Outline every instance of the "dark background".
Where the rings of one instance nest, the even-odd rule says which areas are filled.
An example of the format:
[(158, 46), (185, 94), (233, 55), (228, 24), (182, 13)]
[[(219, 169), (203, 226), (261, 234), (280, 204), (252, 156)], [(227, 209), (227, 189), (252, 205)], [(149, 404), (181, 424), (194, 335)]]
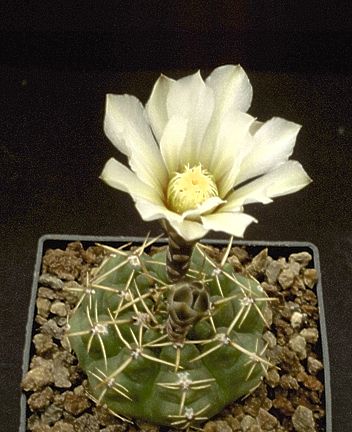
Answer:
[(60, 233), (106, 235), (145, 235), (150, 229), (154, 235), (161, 232), (157, 223), (142, 223), (129, 196), (108, 187), (97, 179), (105, 162), (110, 156), (120, 157), (104, 135), (102, 127), (105, 93), (132, 93), (145, 102), (158, 75), (162, 72), (176, 78), (201, 68), (205, 75), (215, 66), (226, 63), (241, 63), (247, 72), (254, 88), (254, 100), (250, 113), (262, 120), (280, 116), (304, 125), (297, 141), (294, 157), (301, 162), (314, 181), (309, 187), (296, 194), (278, 199), (269, 206), (252, 206), (248, 211), (260, 220), (246, 231), (247, 239), (290, 240), (306, 240), (315, 243), (320, 251), (330, 353), (333, 400), (333, 427), (336, 432), (351, 430), (352, 419), (351, 324), (352, 295), (351, 152), (352, 141), (351, 11), (350, 2), (278, 1), (175, 1), (113, 2), (87, 0), (71, 2), (3, 1), (0, 6), (0, 213), (1, 230), (0, 329), (0, 431), (12, 432), (18, 430), (21, 363), (26, 319), (37, 240), (43, 233)]

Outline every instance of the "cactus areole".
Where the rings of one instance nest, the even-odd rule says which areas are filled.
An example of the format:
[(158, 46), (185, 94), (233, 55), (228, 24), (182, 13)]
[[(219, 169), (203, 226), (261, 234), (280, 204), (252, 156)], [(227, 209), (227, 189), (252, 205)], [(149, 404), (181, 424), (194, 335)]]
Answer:
[(124, 419), (141, 419), (154, 423), (184, 429), (199, 425), (222, 410), (229, 403), (251, 392), (260, 384), (269, 364), (264, 354), (265, 348), (262, 337), (269, 300), (258, 281), (235, 273), (227, 260), (230, 249), (230, 242), (220, 265), (207, 256), (207, 247), (198, 243), (194, 248), (187, 277), (176, 283), (171, 283), (167, 274), (165, 249), (150, 256), (144, 250), (150, 245), (147, 241), (135, 250), (107, 248), (109, 254), (100, 267), (88, 276), (79, 302), (69, 322), (68, 338), (89, 381), (89, 391), (92, 399), (108, 407), (111, 412)]

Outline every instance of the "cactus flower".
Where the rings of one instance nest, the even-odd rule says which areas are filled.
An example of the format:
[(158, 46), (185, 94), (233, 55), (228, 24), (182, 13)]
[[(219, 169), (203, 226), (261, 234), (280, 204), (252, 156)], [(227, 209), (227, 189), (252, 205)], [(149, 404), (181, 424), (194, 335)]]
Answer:
[(104, 129), (107, 136), (118, 149), (128, 157), (129, 168), (112, 158), (105, 165), (101, 177), (107, 184), (131, 195), (142, 218), (147, 221), (163, 219), (186, 241), (193, 241), (204, 237), (209, 230), (220, 231), (242, 238), (246, 227), (257, 219), (244, 212), (244, 205), (257, 202), (265, 204), (272, 202), (273, 198), (298, 191), (312, 181), (299, 162), (290, 159), (300, 127), (295, 123), (276, 117), (262, 123), (246, 113), (251, 104), (252, 88), (247, 76), (240, 66), (227, 65), (216, 68), (204, 81), (199, 72), (176, 80), (161, 75), (156, 82), (145, 108), (136, 97), (129, 95), (107, 95)]

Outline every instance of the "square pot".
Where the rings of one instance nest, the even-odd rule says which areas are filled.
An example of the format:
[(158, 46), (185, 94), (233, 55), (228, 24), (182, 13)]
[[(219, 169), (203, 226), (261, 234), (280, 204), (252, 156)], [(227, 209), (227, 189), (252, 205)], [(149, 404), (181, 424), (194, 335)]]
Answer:
[[(324, 391), (323, 400), (325, 403), (325, 423), (320, 431), (332, 432), (331, 393), (330, 381), (329, 360), (326, 327), (320, 269), (319, 254), (316, 246), (310, 243), (298, 242), (254, 241), (237, 240), (233, 242), (233, 246), (244, 246), (251, 256), (256, 256), (263, 248), (268, 248), (268, 255), (275, 259), (282, 257), (287, 258), (293, 253), (307, 252), (311, 254), (313, 258), (311, 264), (317, 271), (318, 275), (318, 282), (314, 288), (318, 301), (319, 316), (320, 338), (315, 346), (315, 350), (323, 360), (324, 368), (323, 375), (320, 379), (324, 386)], [(85, 248), (92, 246), (96, 243), (105, 244), (116, 248), (128, 242), (138, 245), (142, 244), (144, 239), (139, 237), (113, 237), (93, 236), (71, 235), (45, 235), (39, 239), (30, 301), (27, 321), (25, 342), (22, 367), (23, 377), (28, 372), (30, 361), (34, 353), (34, 347), (32, 341), (35, 329), (34, 317), (35, 319), (37, 293), (41, 269), (42, 259), (45, 253), (49, 249), (65, 249), (68, 243), (75, 241), (80, 241)], [(21, 407), (19, 432), (26, 432), (26, 427), (27, 417), (30, 412), (27, 403), (27, 398), (26, 394), (22, 393), (21, 398)], [(227, 245), (228, 240), (216, 240), (208, 239), (201, 242), (218, 247), (223, 247)], [(154, 244), (160, 246), (166, 244), (167, 239), (162, 239)]]

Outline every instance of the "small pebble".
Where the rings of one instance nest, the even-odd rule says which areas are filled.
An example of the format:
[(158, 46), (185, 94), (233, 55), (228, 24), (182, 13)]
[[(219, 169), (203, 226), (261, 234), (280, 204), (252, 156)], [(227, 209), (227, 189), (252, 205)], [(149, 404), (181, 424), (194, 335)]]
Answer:
[(29, 416), (27, 420), (27, 428), (29, 431), (33, 431), (35, 428), (36, 427), (40, 424), (40, 420), (37, 414), (33, 414)]
[(58, 406), (62, 408), (64, 407), (64, 402), (66, 397), (67, 391), (63, 392), (61, 392), (55, 393), (54, 398), (54, 403)]
[(116, 425), (110, 425), (102, 429), (100, 429), (100, 432), (125, 432), (127, 429), (127, 424), (126, 426), (122, 425), (114, 424)]
[(60, 420), (51, 428), (51, 432), (75, 432), (73, 425)]
[(54, 319), (50, 319), (43, 325), (41, 330), (43, 334), (46, 334), (51, 336), (55, 338), (56, 339), (61, 339), (65, 333), (65, 329), (63, 327), (59, 327)]
[(267, 375), (266, 380), (269, 385), (274, 388), (275, 387), (279, 384), (280, 380), (280, 376), (276, 369), (270, 369), (267, 373)]
[(316, 432), (314, 419), (313, 417), (313, 413), (311, 410), (304, 406), (300, 405), (301, 406), (298, 406), (294, 413), (292, 417), (292, 422), (296, 432)]
[(294, 261), (289, 261), (288, 266), (288, 267), (292, 272), (294, 276), (298, 276), (300, 272), (301, 268), (300, 264), (298, 262)]
[(99, 424), (95, 417), (90, 414), (86, 413), (74, 420), (74, 428), (75, 432), (99, 432)]
[(74, 307), (77, 303), (78, 300), (82, 294), (84, 287), (75, 281), (68, 281), (64, 283), (64, 287), (62, 292), (62, 296), (63, 300), (67, 301), (70, 305)]
[(316, 320), (318, 319), (319, 313), (317, 306), (313, 306), (308, 304), (302, 304), (302, 310), (307, 314), (309, 318), (312, 318)]
[(278, 421), (275, 417), (265, 410), (261, 408), (260, 407), (257, 419), (259, 424), (259, 425), (263, 431), (269, 431), (274, 430), (278, 423)]
[(314, 287), (318, 279), (317, 270), (315, 269), (310, 269), (312, 268), (308, 269), (305, 269), (303, 275), (303, 279), (306, 286), (311, 289)]
[(268, 344), (268, 348), (271, 349), (275, 347), (277, 343), (276, 337), (274, 335), (271, 331), (266, 331), (263, 336), (264, 341)]
[(291, 326), (295, 329), (297, 329), (301, 327), (303, 322), (304, 316), (302, 313), (296, 311), (292, 314), (290, 322), (291, 322)]
[(47, 322), (47, 318), (45, 318), (39, 315), (36, 315), (35, 320), (34, 320), (36, 324), (40, 325), (38, 326), (42, 326)]
[(306, 267), (312, 259), (312, 255), (307, 252), (302, 252), (298, 253), (290, 254), (289, 261), (294, 261), (300, 264), (302, 268), (303, 267)]
[(307, 362), (307, 366), (309, 373), (314, 374), (318, 373), (319, 371), (323, 369), (323, 365), (321, 361), (312, 357), (308, 357)]
[(45, 424), (51, 425), (61, 419), (62, 413), (63, 412), (62, 408), (53, 403), (47, 407), (45, 411), (41, 417), (42, 422)]
[(283, 268), (283, 264), (282, 262), (273, 260), (274, 261), (270, 262), (265, 271), (266, 276), (269, 284), (272, 284), (276, 282), (280, 273), (280, 272)]
[(235, 255), (239, 260), (242, 263), (248, 260), (249, 260), (249, 255), (246, 249), (242, 247), (241, 247), (236, 246), (231, 249), (231, 254)]
[(262, 432), (262, 430), (258, 424), (255, 424), (251, 426), (248, 432)]
[(38, 292), (38, 297), (46, 298), (47, 299), (52, 300), (56, 298), (57, 296), (57, 295), (53, 289), (45, 287), (39, 287)]
[(252, 417), (248, 415), (245, 415), (242, 420), (241, 423), (241, 427), (243, 432), (249, 432), (252, 426), (256, 425), (256, 420)]
[(62, 317), (56, 316), (58, 317), (55, 317), (56, 322), (59, 327), (62, 327), (67, 326), (67, 319), (66, 317)]
[(241, 424), (239, 419), (233, 416), (228, 416), (226, 419), (227, 422), (231, 428), (231, 430), (236, 432), (241, 430)]
[(62, 364), (66, 366), (74, 364), (76, 361), (76, 357), (69, 351), (57, 351), (53, 356), (54, 361), (54, 365), (62, 363)]
[(281, 411), (283, 415), (290, 417), (293, 414), (294, 410), (292, 403), (287, 399), (284, 395), (278, 394), (273, 401), (273, 407)]
[(63, 349), (69, 351), (71, 350), (71, 346), (68, 338), (67, 337), (63, 337), (60, 341), (61, 345)]
[(268, 256), (268, 249), (263, 249), (260, 253), (255, 256), (250, 264), (247, 268), (247, 270), (252, 276), (257, 277), (265, 272), (266, 265)]
[(48, 425), (41, 422), (38, 423), (38, 424), (33, 427), (32, 431), (35, 432), (51, 432), (51, 427)]
[(93, 403), (92, 410), (92, 411), (101, 426), (112, 426), (116, 427), (116, 431), (118, 430), (117, 427), (120, 427), (119, 432), (121, 432), (124, 430), (123, 427), (126, 428), (127, 424), (126, 423), (121, 421), (115, 416), (110, 413), (107, 409), (100, 405), (95, 406)]
[(28, 399), (28, 405), (32, 411), (38, 410), (42, 410), (48, 406), (53, 400), (54, 396), (54, 394), (53, 390), (49, 387), (45, 387), (43, 391), (33, 393)]
[(262, 311), (265, 322), (268, 328), (270, 328), (272, 324), (273, 320), (273, 313), (271, 308), (267, 305), (263, 308), (265, 309)]
[(38, 333), (33, 337), (33, 341), (36, 351), (37, 354), (41, 355), (53, 349), (56, 345), (54, 344), (51, 336), (46, 334)]
[(28, 391), (37, 391), (48, 385), (53, 384), (53, 364), (52, 360), (45, 360), (42, 366), (35, 367), (27, 372), (22, 381), (22, 386), (23, 390)]
[(232, 266), (235, 272), (240, 272), (242, 271), (243, 267), (240, 261), (237, 256), (233, 255), (232, 254), (229, 258), (228, 256), (228, 261)]
[(87, 248), (87, 250), (82, 249), (81, 253), (83, 258), (87, 263), (92, 264), (100, 264), (104, 256), (104, 249), (100, 246), (92, 246)]
[(228, 423), (222, 420), (217, 420), (219, 421), (211, 421), (206, 424), (204, 428), (204, 432), (232, 432), (232, 429)]
[[(39, 367), (46, 367), (48, 364), (48, 359), (45, 359), (45, 358), (38, 355), (34, 355), (31, 360), (30, 365), (30, 369), (36, 368)], [(52, 364), (52, 360), (50, 360), (51, 365)]]
[(307, 388), (311, 390), (320, 392), (323, 390), (323, 386), (321, 382), (314, 376), (310, 375), (307, 375), (306, 379), (302, 382), (305, 386)]
[(280, 380), (280, 384), (283, 389), (292, 390), (298, 390), (299, 386), (299, 385), (296, 379), (290, 375), (289, 374), (285, 374), (281, 376)]
[(142, 421), (138, 422), (137, 421), (138, 427), (139, 427), (141, 432), (159, 432), (159, 429), (157, 425), (149, 424), (151, 423), (146, 423)]
[(56, 365), (54, 368), (53, 372), (54, 382), (55, 386), (59, 388), (70, 388), (72, 384), (70, 380), (70, 374), (69, 369), (61, 365)]
[(45, 298), (38, 297), (36, 302), (37, 312), (41, 317), (47, 318), (49, 314), (51, 305), (51, 301)]
[(306, 288), (302, 279), (300, 278), (295, 278), (291, 288), (291, 293), (299, 298), (301, 298)]
[(70, 392), (67, 392), (66, 395), (64, 405), (65, 410), (72, 414), (72, 415), (77, 416), (83, 412), (88, 408), (90, 407), (90, 403), (87, 397)]
[(315, 344), (318, 341), (319, 337), (319, 333), (317, 328), (306, 328), (308, 329), (303, 329), (300, 333), (301, 336), (309, 343)]
[(253, 396), (252, 398), (249, 398), (245, 401), (244, 410), (245, 413), (250, 415), (253, 417), (257, 417), (259, 410), (262, 404), (262, 399), (258, 397)]
[(51, 313), (60, 317), (64, 317), (67, 315), (67, 311), (64, 303), (59, 301), (55, 301), (51, 306), (50, 311)]
[(305, 359), (307, 357), (306, 344), (306, 340), (303, 336), (299, 335), (295, 335), (297, 336), (294, 336), (290, 339), (289, 344), (290, 348), (296, 353), (301, 360)]
[(62, 289), (64, 284), (62, 280), (57, 277), (52, 275), (48, 273), (44, 273), (40, 275), (39, 279), (39, 283), (43, 284), (44, 285), (53, 289), (58, 290)]
[(278, 278), (278, 281), (283, 289), (287, 289), (291, 287), (293, 283), (294, 279), (294, 274), (291, 269), (287, 268), (287, 269), (282, 270)]
[[(51, 282), (56, 275), (59, 279), (66, 280), (73, 280), (77, 279), (79, 275), (82, 268), (82, 258), (78, 257), (76, 252), (72, 250), (68, 250), (64, 251), (58, 249), (56, 250), (48, 249), (43, 258), (43, 271), (50, 274), (51, 279), (48, 278), (48, 284), (51, 283), (50, 287), (55, 288), (55, 287)], [(55, 289), (61, 289), (63, 286), (63, 282), (61, 281), (61, 286)], [(45, 284), (43, 280), (40, 280), (41, 283)]]
[(86, 394), (86, 384), (87, 386), (86, 381), (85, 383), (76, 387), (75, 386), (74, 393), (77, 395), (85, 396)]

